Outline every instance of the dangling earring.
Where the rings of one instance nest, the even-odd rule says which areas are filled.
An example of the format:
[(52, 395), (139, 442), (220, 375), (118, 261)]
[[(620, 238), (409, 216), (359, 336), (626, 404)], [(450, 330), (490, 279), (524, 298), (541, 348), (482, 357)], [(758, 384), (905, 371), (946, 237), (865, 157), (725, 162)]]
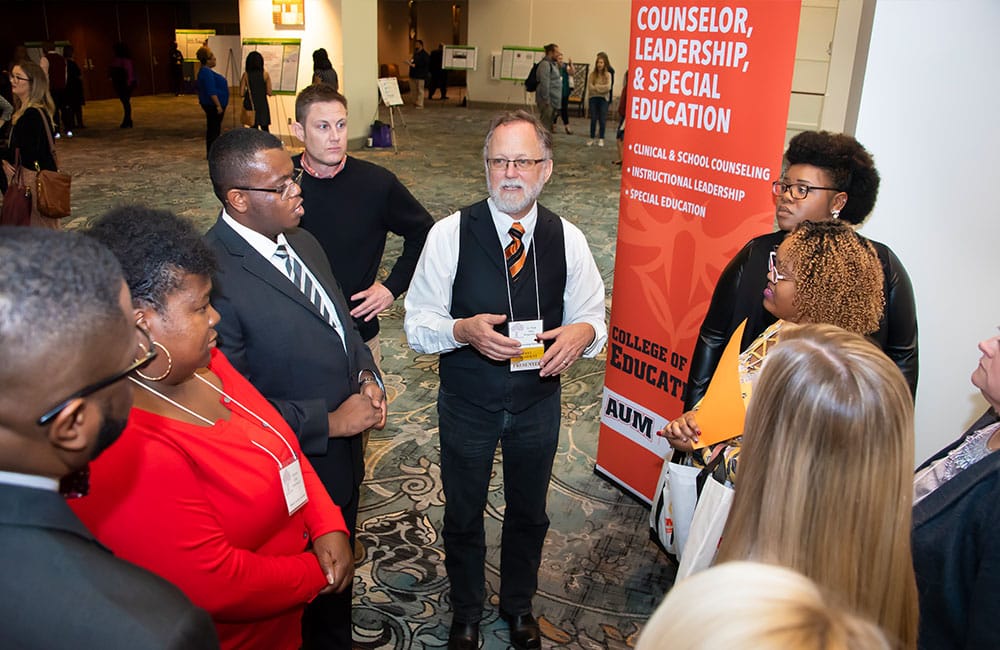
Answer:
[[(172, 369), (172, 357), (168, 349), (160, 343), (155, 340), (152, 345), (161, 349), (166, 356), (168, 365), (166, 370), (159, 376), (155, 377), (151, 377), (144, 374), (138, 368), (134, 372), (143, 379), (154, 382), (162, 380), (168, 376)], [(144, 348), (140, 342), (140, 347)]]
[(838, 209), (833, 209), (835, 210), (831, 210), (831, 213), (832, 219), (836, 220), (839, 219), (840, 213), (841, 211)]

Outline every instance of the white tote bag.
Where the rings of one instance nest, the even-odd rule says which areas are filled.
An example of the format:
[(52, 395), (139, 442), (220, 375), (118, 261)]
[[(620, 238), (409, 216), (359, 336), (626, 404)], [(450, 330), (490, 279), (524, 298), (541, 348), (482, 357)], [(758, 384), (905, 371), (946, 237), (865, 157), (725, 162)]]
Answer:
[(732, 503), (734, 494), (734, 489), (721, 483), (713, 476), (709, 475), (706, 480), (692, 518), (689, 532), (675, 580), (679, 580), (709, 567), (715, 559)]
[(672, 452), (664, 460), (654, 497), (654, 502), (650, 515), (650, 526), (657, 539), (667, 552), (680, 558), (686, 543), (697, 500), (696, 478), (701, 470), (694, 467), (672, 463)]

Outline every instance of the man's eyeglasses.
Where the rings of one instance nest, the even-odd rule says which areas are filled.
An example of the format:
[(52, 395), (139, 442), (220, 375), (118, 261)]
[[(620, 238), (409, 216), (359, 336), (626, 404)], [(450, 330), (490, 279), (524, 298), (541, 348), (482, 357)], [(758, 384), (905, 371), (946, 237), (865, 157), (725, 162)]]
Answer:
[(275, 188), (241, 187), (233, 187), (232, 189), (247, 191), (266, 192), (279, 194), (282, 200), (287, 200), (291, 198), (293, 194), (293, 187), (299, 187), (300, 182), (303, 174), (303, 169), (297, 168), (293, 170), (293, 174), (281, 187)]
[(768, 266), (768, 276), (771, 281), (775, 283), (782, 281), (794, 281), (794, 278), (786, 276), (778, 272), (776, 264), (776, 251), (771, 251), (769, 255)]
[(791, 195), (794, 200), (802, 200), (806, 198), (811, 190), (823, 190), (839, 192), (843, 191), (838, 188), (829, 187), (813, 186), (802, 183), (785, 183), (781, 181), (776, 181), (772, 183), (772, 194), (776, 196), (781, 196), (790, 190)]
[(532, 169), (535, 165), (543, 162), (548, 159), (533, 159), (521, 158), (517, 159), (495, 158), (487, 158), (486, 162), (490, 169), (495, 170), (506, 170), (510, 164), (513, 164), (517, 170), (523, 171)]
[(123, 370), (111, 376), (93, 383), (75, 392), (60, 402), (54, 407), (41, 416), (35, 423), (39, 426), (46, 426), (73, 400), (85, 397), (126, 378), (130, 373), (143, 367), (152, 361), (158, 355), (152, 344), (152, 340), (148, 332), (142, 328), (136, 327), (145, 339), (146, 344), (139, 343), (137, 347), (142, 351), (141, 356)]

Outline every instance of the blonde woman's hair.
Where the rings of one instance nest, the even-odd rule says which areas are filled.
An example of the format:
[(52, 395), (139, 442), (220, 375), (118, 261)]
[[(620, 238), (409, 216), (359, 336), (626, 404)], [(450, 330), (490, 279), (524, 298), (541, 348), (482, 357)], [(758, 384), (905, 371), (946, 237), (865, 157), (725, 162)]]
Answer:
[(655, 612), (641, 633), (635, 650), (715, 650), (725, 648), (750, 648), (758, 650), (890, 650), (891, 646), (877, 626), (828, 602), (814, 583), (797, 572), (778, 566), (748, 562), (729, 562), (696, 574), (675, 585)]
[[(50, 121), (55, 110), (54, 102), (50, 94), (48, 77), (40, 65), (30, 60), (24, 59), (13, 65), (19, 67), (29, 79), (29, 94), (26, 102), (22, 102), (18, 96), (14, 95), (15, 109), (11, 122), (15, 124), (28, 108), (34, 107), (47, 112)], [(13, 66), (11, 72), (13, 73)]]
[(750, 560), (774, 563), (799, 571), (825, 589), (838, 604), (877, 622), (901, 648), (916, 648), (918, 606), (910, 543), (914, 448), (913, 403), (909, 388), (897, 366), (866, 338), (827, 324), (813, 324), (789, 328), (766, 359), (748, 408), (740, 464), (740, 479), (719, 551), (719, 561)]

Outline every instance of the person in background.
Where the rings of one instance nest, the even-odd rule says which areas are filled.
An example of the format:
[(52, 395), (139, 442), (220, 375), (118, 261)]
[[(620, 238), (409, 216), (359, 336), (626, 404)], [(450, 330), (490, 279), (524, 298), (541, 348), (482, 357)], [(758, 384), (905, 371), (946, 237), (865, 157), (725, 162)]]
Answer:
[[(748, 242), (725, 267), (716, 285), (691, 358), (691, 368), (684, 395), (684, 410), (691, 410), (703, 396), (729, 338), (743, 320), (747, 322), (740, 348), (744, 349), (775, 320), (764, 308), (760, 299), (765, 288), (770, 254), (800, 222), (839, 220), (853, 227), (863, 223), (875, 205), (880, 179), (872, 157), (867, 150), (850, 135), (820, 131), (806, 131), (796, 135), (789, 141), (782, 177), (771, 184), (778, 231), (757, 237)], [(915, 300), (909, 277), (901, 262), (885, 244), (872, 241), (883, 268), (886, 309), (873, 339), (900, 368), (915, 395), (918, 375), (918, 344)]]
[(339, 92), (339, 78), (337, 72), (333, 67), (328, 54), (325, 48), (319, 48), (313, 52), (313, 58), (314, 70), (312, 78), (312, 84), (325, 83), (331, 86), (334, 90)]
[(86, 127), (83, 122), (82, 109), (85, 102), (82, 72), (79, 66), (73, 58), (75, 51), (73, 45), (66, 45), (63, 53), (65, 58), (67, 73), (67, 79), (64, 102), (63, 115), (63, 120), (66, 130), (66, 135), (72, 137), (72, 129), (82, 129)]
[(210, 151), (212, 145), (221, 133), (222, 122), (229, 100), (229, 85), (226, 77), (218, 73), (214, 69), (218, 63), (214, 53), (206, 47), (198, 50), (201, 66), (197, 78), (199, 103), (206, 116), (206, 157)]
[(772, 563), (798, 571), (828, 592), (832, 603), (874, 621), (885, 631), (894, 647), (912, 650), (917, 644), (918, 604), (910, 542), (914, 437), (912, 396), (899, 368), (866, 337), (826, 324), (811, 324), (788, 330), (766, 359), (747, 412), (739, 480), (718, 553), (718, 561), (745, 560)]
[(409, 75), (414, 87), (413, 90), (415, 106), (418, 110), (424, 108), (424, 100), (425, 82), (429, 74), (430, 57), (426, 51), (422, 40), (416, 39), (414, 52), (409, 62), (410, 68)]
[(178, 589), (166, 581), (115, 556), (101, 545), (70, 509), (65, 498), (87, 492), (86, 469), (90, 460), (101, 460), (125, 428), (134, 392), (127, 378), (153, 361), (149, 339), (134, 327), (130, 295), (115, 256), (102, 245), (79, 234), (24, 228), (0, 228), (0, 519), (0, 647), (63, 650), (82, 648), (153, 648), (167, 650), (211, 650), (219, 646), (208, 614), (193, 606)]
[(171, 45), (169, 56), (170, 64), (170, 90), (175, 96), (179, 96), (183, 87), (183, 70), (184, 58), (183, 53), (178, 49), (178, 45), (175, 40)]
[[(64, 112), (66, 104), (65, 95), (67, 80), (67, 69), (65, 57), (58, 52), (53, 42), (47, 40), (43, 45), (44, 53), (39, 62), (49, 81), (49, 90), (56, 108), (53, 114), (53, 135), (56, 140), (67, 128), (63, 122)], [(72, 137), (71, 131), (67, 136)]]
[(545, 56), (539, 61), (535, 70), (537, 85), (535, 92), (536, 104), (539, 110), (539, 117), (543, 125), (550, 131), (554, 131), (555, 112), (561, 103), (562, 91), (562, 77), (557, 62), (560, 53), (558, 45), (551, 43), (544, 47)]
[(133, 62), (130, 55), (129, 49), (123, 42), (118, 42), (113, 46), (114, 56), (110, 65), (110, 76), (114, 90), (123, 107), (123, 119), (119, 128), (132, 128), (131, 97), (137, 84)]
[(571, 79), (575, 72), (571, 59), (567, 63), (563, 63), (563, 55), (560, 51), (556, 59), (562, 80), (562, 95), (559, 113), (555, 115), (553, 116), (554, 122), (558, 121), (559, 114), (561, 115), (565, 131), (568, 135), (572, 133), (569, 123), (568, 108), (568, 101), (571, 91)]
[(612, 163), (616, 165), (622, 165), (624, 152), (624, 139), (628, 101), (628, 70), (625, 70), (621, 93), (618, 100), (617, 112), (619, 119), (618, 126), (616, 132), (616, 141), (618, 158)]
[(725, 648), (750, 648), (758, 650), (889, 650), (893, 648), (876, 625), (837, 605), (808, 578), (790, 569), (768, 564), (733, 561), (714, 567), (683, 580), (673, 587), (645, 625), (636, 644), (636, 650), (717, 650)]
[(920, 602), (920, 622), (918, 645), (922, 650), (1000, 648), (1000, 599), (996, 598), (1000, 590), (1000, 453), (1000, 377), (1000, 336), (995, 335), (979, 343), (981, 357), (971, 376), (972, 383), (983, 395), (990, 408), (961, 436), (918, 467), (914, 481), (913, 532), (913, 557)]
[(429, 74), (428, 99), (433, 99), (434, 91), (440, 89), (440, 100), (447, 100), (447, 77), (448, 71), (443, 67), (444, 43), (439, 43), (438, 47), (429, 54)]
[(593, 69), (588, 77), (588, 84), (587, 91), (590, 116), (590, 137), (586, 144), (591, 147), (595, 142), (595, 133), (598, 138), (596, 142), (599, 147), (605, 146), (604, 140), (608, 110), (613, 80), (610, 63), (606, 53), (598, 52)]
[(354, 565), (343, 516), (327, 493), (286, 422), (215, 347), (218, 315), (209, 302), (215, 258), (191, 223), (169, 212), (127, 205), (106, 213), (93, 224), (87, 235), (108, 246), (120, 261), (132, 294), (130, 321), (148, 333), (157, 357), (132, 378), (136, 399), (120, 442), (91, 466), (92, 493), (70, 504), (99, 541), (116, 554), (169, 580), (212, 616), (223, 649), (297, 650), (301, 646), (300, 622), (305, 605), (322, 592), (350, 590)]
[[(53, 129), (52, 116), (56, 108), (48, 91), (48, 82), (40, 65), (26, 59), (13, 66), (9, 76), (13, 89), (15, 109), (11, 119), (12, 124), (9, 139), (9, 145), (4, 154), (5, 180), (8, 184), (15, 171), (14, 166), (18, 157), (24, 169), (32, 171), (36, 169), (56, 171), (57, 167), (52, 143)], [(33, 192), (30, 226), (59, 229), (61, 222), (41, 215), (37, 207), (37, 198)]]
[(245, 70), (241, 78), (239, 94), (243, 98), (243, 107), (254, 111), (254, 124), (248, 125), (268, 132), (271, 121), (268, 97), (272, 95), (271, 79), (268, 72), (264, 68), (263, 56), (257, 51), (248, 52), (245, 62)]

